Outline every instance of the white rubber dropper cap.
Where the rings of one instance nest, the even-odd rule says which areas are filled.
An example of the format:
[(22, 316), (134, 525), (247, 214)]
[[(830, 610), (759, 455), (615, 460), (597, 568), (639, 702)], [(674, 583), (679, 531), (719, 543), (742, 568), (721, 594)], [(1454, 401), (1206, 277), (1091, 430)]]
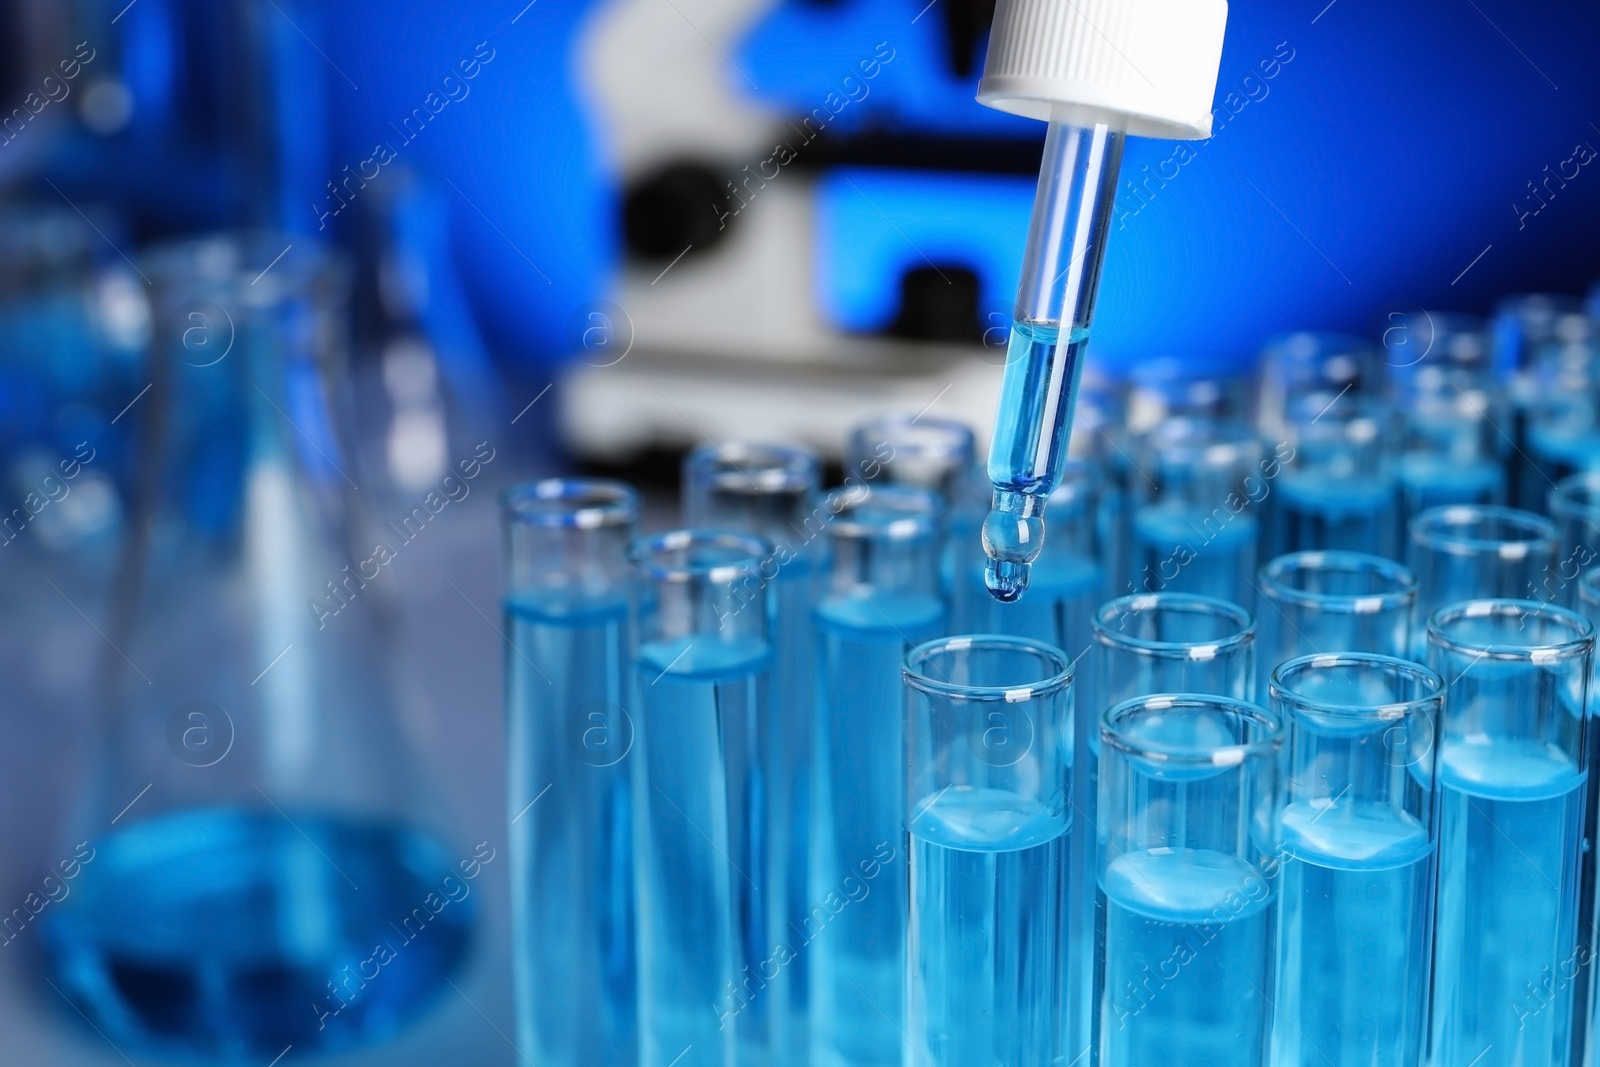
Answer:
[(982, 104), (1021, 116), (1088, 127), (1103, 123), (1136, 136), (1189, 140), (1210, 137), (1212, 125), (1211, 107), (1219, 70), (1227, 11), (1227, 0), (998, 0), (977, 100)]

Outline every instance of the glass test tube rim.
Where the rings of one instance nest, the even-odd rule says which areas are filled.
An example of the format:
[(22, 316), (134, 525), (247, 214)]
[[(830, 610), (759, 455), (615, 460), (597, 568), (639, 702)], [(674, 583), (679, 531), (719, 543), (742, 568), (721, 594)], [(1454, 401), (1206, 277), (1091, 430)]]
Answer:
[(710, 473), (712, 486), (717, 490), (754, 495), (797, 489), (809, 489), (820, 478), (821, 460), (817, 453), (806, 447), (757, 441), (735, 440), (721, 443), (705, 442), (691, 451), (685, 463), (685, 474)]
[[(1596, 611), (1596, 618), (1600, 618), (1600, 566), (1595, 566), (1584, 572), (1579, 578), (1579, 600), (1581, 604), (1592, 605)], [(1596, 694), (1597, 699), (1600, 699), (1600, 694)]]
[[(1197, 649), (1209, 649), (1217, 656), (1254, 641), (1258, 625), (1253, 615), (1241, 605), (1215, 598), (1196, 594), (1162, 591), (1164, 592), (1131, 594), (1107, 600), (1092, 614), (1091, 625), (1095, 638), (1103, 644), (1129, 648), (1145, 654), (1180, 659), (1195, 659)], [(1232, 633), (1209, 640), (1183, 641), (1165, 641), (1138, 637), (1121, 630), (1111, 629), (1112, 622), (1162, 608), (1176, 608), (1229, 620), (1238, 626)]]
[[(1378, 722), (1402, 722), (1413, 712), (1426, 710), (1431, 706), (1442, 708), (1446, 686), (1439, 673), (1422, 663), (1379, 653), (1346, 652), (1342, 653), (1314, 653), (1293, 658), (1278, 665), (1271, 673), (1269, 691), (1271, 700), (1280, 701), (1294, 713), (1302, 711), (1333, 719), (1372, 719)], [(1305, 696), (1293, 689), (1287, 677), (1308, 670), (1347, 670), (1351, 668), (1381, 668), (1392, 676), (1402, 676), (1425, 683), (1432, 688), (1426, 695), (1371, 704), (1325, 701)]]
[[(1408, 537), (1412, 544), (1432, 551), (1458, 556), (1496, 555), (1503, 559), (1522, 559), (1539, 551), (1556, 552), (1559, 546), (1559, 534), (1553, 522), (1535, 513), (1499, 505), (1447, 504), (1427, 509), (1412, 518), (1408, 524)], [(1451, 528), (1483, 525), (1491, 522), (1501, 524), (1514, 532), (1519, 530), (1529, 536), (1496, 538), (1450, 533)]]
[[(1549, 602), (1508, 598), (1491, 598), (1462, 601), (1443, 606), (1431, 615), (1427, 629), (1427, 638), (1430, 645), (1452, 653), (1474, 655), (1478, 660), (1487, 659), (1511, 662), (1527, 662), (1542, 666), (1588, 654), (1594, 645), (1594, 626), (1582, 615)], [(1460, 640), (1448, 634), (1447, 628), (1467, 619), (1489, 618), (1516, 618), (1519, 634), (1529, 617), (1553, 621), (1574, 636), (1562, 641), (1517, 644)]]
[[(771, 543), (758, 535), (715, 529), (689, 528), (638, 537), (629, 545), (628, 560), (646, 578), (656, 582), (682, 584), (698, 582), (712, 584), (730, 583), (756, 573), (759, 565), (773, 554)], [(734, 558), (713, 563), (663, 562), (664, 558), (684, 553), (697, 548), (711, 548), (729, 552)]]
[[(1375, 554), (1336, 550), (1304, 550), (1278, 556), (1261, 567), (1258, 576), (1260, 592), (1268, 598), (1333, 614), (1374, 614), (1414, 604), (1418, 595), (1419, 584), (1415, 573), (1402, 563)], [(1397, 583), (1397, 587), (1382, 592), (1360, 593), (1320, 593), (1298, 588), (1282, 580), (1290, 573), (1303, 573), (1320, 568), (1325, 563), (1344, 564), (1328, 569), (1356, 573), (1374, 574)]]
[[(1272, 754), (1280, 749), (1285, 735), (1283, 718), (1270, 709), (1249, 701), (1217, 695), (1194, 693), (1169, 693), (1140, 696), (1119, 702), (1106, 710), (1100, 717), (1100, 738), (1102, 746), (1109, 746), (1125, 756), (1175, 767), (1201, 766), (1222, 769), (1241, 765), (1251, 758)], [(1125, 733), (1116, 723), (1145, 714), (1166, 713), (1184, 709), (1221, 709), (1265, 730), (1262, 736), (1240, 743), (1221, 745), (1177, 745), (1155, 742)]]
[(503, 515), (507, 520), (522, 524), (554, 528), (568, 527), (585, 530), (624, 525), (636, 521), (639, 513), (640, 499), (637, 491), (625, 483), (612, 479), (556, 477), (518, 483), (504, 490), (499, 497)]
[[(942, 532), (942, 525), (947, 508), (942, 494), (929, 490), (904, 486), (891, 485), (875, 487), (838, 487), (824, 491), (820, 501), (832, 514), (824, 529), (828, 537), (856, 540), (884, 540), (894, 542), (937, 538)], [(881, 506), (888, 504), (886, 511), (896, 511), (897, 515), (865, 518), (851, 517), (858, 510), (875, 504)], [(833, 504), (841, 501), (843, 506), (835, 510)]]
[(1585, 519), (1600, 526), (1600, 471), (1578, 471), (1563, 478), (1550, 489), (1548, 497), (1548, 507), (1553, 517), (1559, 519)]
[[(214, 295), (250, 308), (271, 307), (286, 295), (306, 290), (337, 298), (347, 291), (353, 280), (353, 271), (343, 253), (335, 246), (312, 238), (266, 229), (225, 230), (157, 242), (139, 258), (141, 267), (150, 277), (157, 298), (175, 288), (192, 298), (197, 289), (209, 289)], [(285, 246), (293, 244), (295, 251), (285, 254)]]
[(903, 444), (918, 456), (925, 458), (954, 458), (975, 456), (976, 438), (970, 426), (956, 419), (934, 416), (892, 413), (873, 418), (855, 427), (851, 432), (852, 444), (874, 437), (880, 440)]
[[(936, 638), (917, 645), (905, 654), (902, 665), (902, 677), (905, 684), (929, 695), (959, 698), (963, 700), (1012, 703), (1037, 700), (1057, 694), (1071, 685), (1075, 674), (1073, 661), (1062, 650), (1045, 642), (1029, 638), (996, 634), (971, 634)], [(931, 677), (923, 667), (934, 657), (944, 653), (967, 653), (990, 650), (1029, 653), (1051, 669), (1036, 680), (1002, 684), (972, 684), (951, 682)]]

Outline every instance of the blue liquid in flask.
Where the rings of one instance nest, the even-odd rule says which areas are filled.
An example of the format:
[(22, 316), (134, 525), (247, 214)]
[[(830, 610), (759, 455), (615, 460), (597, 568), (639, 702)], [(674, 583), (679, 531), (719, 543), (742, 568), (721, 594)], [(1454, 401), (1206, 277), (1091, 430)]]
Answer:
[[(910, 645), (936, 635), (944, 623), (943, 605), (935, 596), (875, 591), (868, 596), (827, 599), (815, 609), (820, 672), (817, 696), (819, 720), (814, 782), (819, 817), (814, 838), (809, 916), (797, 952), (814, 952), (813, 1006), (819, 1067), (897, 1067), (901, 1063), (904, 957), (907, 896), (903, 854), (904, 790), (901, 664)], [(868, 891), (835, 914), (818, 906), (864, 883)]]
[(1492, 744), (1447, 739), (1440, 748), (1438, 770), (1440, 787), (1439, 880), (1433, 1032), (1433, 1053), (1439, 1063), (1469, 1063), (1492, 1048), (1481, 1064), (1567, 1064), (1573, 1014), (1571, 975), (1578, 952), (1578, 839), (1583, 820), (1586, 777), (1573, 760), (1554, 746), (1529, 739), (1496, 738)]
[(505, 606), (515, 653), (508, 657), (508, 742), (513, 752), (510, 794), (514, 810), (537, 801), (513, 817), (512, 905), (524, 940), (514, 945), (513, 961), (528, 999), (518, 1004), (519, 1044), (535, 1062), (553, 1067), (603, 1067), (635, 1059), (636, 991), (633, 844), (629, 763), (634, 738), (633, 724), (623, 709), (628, 605), (623, 600), (571, 603), (569, 597), (512, 597)]
[(99, 844), (71, 894), (52, 909), (46, 925), (53, 981), (114, 1044), (126, 1043), (231, 1059), (269, 1059), (291, 1044), (300, 1052), (338, 1050), (385, 1039), (410, 1021), (460, 963), (467, 949), (476, 901), (459, 893), (435, 914), (424, 902), (446, 898), (445, 876), (457, 873), (437, 843), (410, 830), (298, 812), (281, 815), (214, 807), (163, 815), (129, 827)]
[(1060, 484), (1070, 436), (1074, 401), (1089, 333), (1087, 327), (1069, 329), (1063, 344), (1060, 324), (1013, 321), (987, 474), (995, 489), (992, 508), (983, 525), (983, 541), (989, 557), (984, 578), (991, 595), (1003, 602), (1016, 601), (1028, 587), (1030, 566), (1039, 553), (1045, 529), (1040, 517), (1045, 499)]
[(1040, 803), (1003, 790), (957, 786), (917, 803), (910, 829), (911, 918), (908, 949), (911, 984), (908, 1006), (908, 1041), (925, 1044), (906, 1056), (906, 1063), (924, 1062), (922, 1052), (938, 1067), (1028, 1067), (1066, 1062), (1062, 1048), (1067, 972), (1060, 952), (1066, 933), (1067, 822)]
[[(776, 728), (769, 705), (770, 645), (757, 637), (724, 642), (699, 635), (641, 645), (635, 665), (634, 702), (641, 715), (646, 792), (637, 797), (641, 1004), (639, 1031), (644, 1067), (727, 1065), (746, 1057), (768, 1063), (778, 1055), (779, 1026), (787, 1010), (784, 970), (769, 980), (774, 899), (764, 828), (769, 798), (761, 754), (767, 731)], [(746, 979), (745, 967), (766, 981), (760, 986)]]
[(1267, 1062), (1266, 1035), (1271, 1016), (1274, 900), (1268, 882), (1252, 867), (1225, 853), (1183, 848), (1114, 856), (1101, 878), (1098, 903), (1096, 1039), (1100, 1065), (1135, 1067), (1263, 1067)]
[(1282, 1067), (1365, 1067), (1371, 1063), (1418, 1064), (1425, 1039), (1431, 943), (1433, 852), (1426, 828), (1417, 820), (1384, 804), (1298, 802), (1282, 814), (1285, 862), (1282, 871), (1279, 966), (1285, 989), (1277, 1007), (1282, 1017), (1275, 1031), (1275, 1063)]

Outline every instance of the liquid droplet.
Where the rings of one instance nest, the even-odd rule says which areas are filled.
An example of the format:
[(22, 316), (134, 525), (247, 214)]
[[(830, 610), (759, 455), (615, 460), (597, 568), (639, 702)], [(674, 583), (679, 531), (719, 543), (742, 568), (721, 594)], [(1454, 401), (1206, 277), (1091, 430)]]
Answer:
[(1031, 567), (1027, 563), (991, 558), (987, 563), (985, 574), (986, 587), (994, 598), (1003, 603), (1011, 603), (1020, 599), (1028, 584)]

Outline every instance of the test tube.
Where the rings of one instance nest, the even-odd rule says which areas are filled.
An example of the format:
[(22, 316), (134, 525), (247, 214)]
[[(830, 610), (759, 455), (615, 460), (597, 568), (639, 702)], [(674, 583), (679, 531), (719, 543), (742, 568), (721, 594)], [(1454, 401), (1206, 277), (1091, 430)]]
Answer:
[(926, 416), (888, 416), (870, 421), (852, 431), (846, 458), (846, 473), (865, 482), (915, 488), (938, 494), (945, 503), (939, 572), (951, 628), (963, 632), (976, 629), (971, 623), (983, 600), (989, 599), (980, 579), (974, 586), (964, 562), (971, 558), (983, 516), (982, 499), (976, 478), (974, 439), (971, 429), (958, 421)]
[(773, 555), (771, 543), (752, 535), (681, 530), (635, 540), (631, 548), (634, 643), (631, 701), (637, 731), (633, 771), (639, 973), (639, 1063), (645, 1067), (666, 1067), (674, 1063), (731, 1066), (740, 1061), (775, 1062), (787, 1047), (787, 913), (784, 906), (783, 853), (768, 846), (783, 835), (767, 793), (775, 773), (768, 760), (782, 729), (772, 713), (771, 672), (774, 658), (768, 635), (770, 593), (760, 586), (759, 565)]
[(1271, 676), (1271, 707), (1285, 725), (1288, 761), (1278, 873), (1280, 901), (1273, 1062), (1284, 1067), (1311, 1067), (1322, 1063), (1420, 1065), (1425, 1044), (1432, 943), (1436, 832), (1435, 744), (1444, 682), (1427, 666), (1369, 652), (1301, 656), (1280, 665)]
[(940, 1067), (1028, 1067), (1069, 1062), (1061, 1022), (1066, 1002), (1066, 888), (1073, 719), (1070, 663), (1060, 649), (1022, 638), (982, 635), (937, 639), (914, 648), (905, 658), (906, 824), (909, 852), (909, 915), (906, 977), (907, 1049), (903, 1062)]
[(518, 1044), (534, 1061), (554, 1067), (605, 1067), (636, 1061), (636, 979), (633, 844), (630, 777), (634, 727), (627, 711), (628, 546), (637, 525), (638, 497), (626, 484), (602, 480), (551, 479), (512, 487), (501, 499), (507, 555), (506, 623), (514, 653), (505, 657), (514, 973)]
[(1559, 551), (1555, 525), (1538, 515), (1510, 508), (1457, 505), (1432, 509), (1414, 518), (1409, 525), (1408, 564), (1418, 580), (1418, 594), (1412, 626), (1413, 649), (1419, 660), (1426, 653), (1427, 621), (1440, 607), (1466, 600), (1493, 598), (1549, 599), (1545, 584), (1551, 580)]
[(1263, 348), (1257, 374), (1256, 425), (1263, 437), (1273, 443), (1285, 440), (1296, 418), (1295, 411), (1310, 397), (1330, 398), (1342, 394), (1364, 399), (1379, 395), (1380, 369), (1371, 346), (1360, 337), (1328, 332), (1300, 331), (1271, 338)]
[(904, 799), (902, 658), (912, 645), (942, 634), (945, 616), (938, 578), (943, 505), (938, 495), (914, 488), (835, 489), (826, 496), (821, 586), (815, 611), (818, 675), (810, 892), (799, 952), (812, 951), (813, 1062), (820, 1067), (898, 1067), (902, 1057), (904, 942), (907, 903), (904, 861)]
[(1359, 652), (1409, 657), (1411, 648), (1411, 622), (1417, 597), (1417, 579), (1409, 567), (1371, 554), (1343, 552), (1303, 552), (1277, 557), (1260, 570), (1256, 615), (1258, 626), (1258, 693), (1267, 693), (1271, 672), (1280, 664), (1302, 655)]
[[(773, 775), (766, 797), (774, 807), (772, 822), (784, 832), (770, 844), (787, 856), (784, 867), (789, 929), (802, 926), (806, 917), (811, 747), (815, 721), (813, 688), (815, 661), (811, 621), (817, 517), (815, 496), (820, 488), (820, 460), (809, 449), (737, 442), (719, 445), (705, 444), (693, 450), (685, 460), (683, 480), (684, 521), (693, 528), (714, 527), (762, 536), (774, 545), (773, 555), (757, 566), (759, 583), (771, 586), (775, 612), (773, 619), (775, 714), (778, 726), (771, 736), (777, 747), (769, 754)], [(791, 1024), (788, 1028), (789, 1054), (797, 1065), (808, 1061), (809, 1024), (806, 1019), (809, 955), (801, 953), (788, 964)]]
[(1454, 604), (1435, 612), (1428, 625), (1428, 663), (1447, 683), (1436, 765), (1440, 798), (1438, 898), (1431, 1036), (1435, 1064), (1487, 1062), (1570, 1067), (1582, 1031), (1574, 1025), (1574, 1007), (1589, 1004), (1574, 978), (1587, 983), (1589, 937), (1579, 922), (1588, 760), (1584, 742), (1584, 710), (1592, 657), (1593, 626), (1567, 609), (1529, 600), (1489, 599)]
[(1549, 491), (1548, 511), (1556, 525), (1560, 555), (1553, 577), (1537, 596), (1541, 599), (1552, 599), (1566, 607), (1575, 603), (1575, 588), (1578, 578), (1600, 559), (1600, 471), (1570, 474)]
[(1100, 1065), (1226, 1064), (1230, 1067), (1264, 1067), (1268, 1063), (1278, 891), (1272, 878), (1279, 842), (1281, 724), (1275, 715), (1255, 705), (1219, 696), (1159, 693), (1127, 701), (1105, 712), (1099, 732), (1103, 763), (1100, 781), (1097, 875), (1094, 1040)]
[(1581, 300), (1572, 296), (1534, 293), (1509, 296), (1496, 305), (1493, 321), (1495, 374), (1508, 395), (1511, 412), (1507, 499), (1513, 506), (1536, 511), (1549, 483), (1530, 457), (1530, 419), (1540, 400), (1536, 369), (1540, 354), (1547, 345), (1588, 329)]
[(1118, 597), (1097, 608), (1092, 621), (1093, 645), (1079, 662), (1073, 794), (1075, 817), (1071, 837), (1069, 963), (1071, 967), (1069, 1031), (1072, 1057), (1089, 1048), (1091, 1038), (1095, 920), (1094, 876), (1100, 717), (1110, 708), (1127, 700), (1154, 693), (1191, 692), (1244, 700), (1254, 695), (1255, 629), (1250, 613), (1237, 605), (1179, 592)]
[(1398, 544), (1397, 485), (1392, 454), (1393, 438), (1391, 412), (1380, 400), (1351, 391), (1346, 393), (1314, 392), (1300, 396), (1291, 404), (1281, 437), (1267, 438), (1279, 477), (1268, 504), (1267, 552), (1274, 556), (1296, 551), (1321, 550), (1369, 551), (1382, 556), (1395, 556)]
[[(1100, 562), (1103, 545), (1100, 535), (1098, 499), (1102, 483), (1096, 468), (1081, 461), (1067, 462), (1061, 486), (1050, 495), (1051, 535), (1032, 567), (1029, 595), (1015, 602), (1001, 602), (983, 594), (984, 561), (969, 560), (963, 564), (973, 596), (965, 623), (950, 626), (959, 632), (1004, 634), (1036, 639), (1065, 650), (1070, 655), (1080, 655), (1090, 644), (1090, 618), (1103, 597), (1107, 578)], [(970, 543), (962, 542), (962, 549), (970, 549)]]
[(1137, 477), (1132, 482), (1136, 502), (1133, 525), (1134, 560), (1133, 591), (1138, 592), (1188, 592), (1238, 603), (1250, 603), (1258, 537), (1256, 506), (1271, 490), (1261, 471), (1261, 445), (1244, 424), (1185, 418), (1171, 421), (1150, 435), (1140, 452)]
[(1600, 465), (1600, 342), (1594, 323), (1583, 315), (1565, 316), (1557, 325), (1556, 335), (1534, 353), (1533, 394), (1528, 411), (1526, 456), (1532, 475), (1524, 483), (1525, 505), (1532, 511), (1543, 501), (1545, 487), (1575, 472), (1593, 470)]
[(1402, 523), (1427, 508), (1449, 504), (1502, 504), (1505, 496), (1504, 449), (1498, 426), (1507, 420), (1491, 358), (1485, 321), (1471, 316), (1421, 311), (1384, 333), (1391, 399), (1399, 415), (1401, 434), (1399, 469)]

